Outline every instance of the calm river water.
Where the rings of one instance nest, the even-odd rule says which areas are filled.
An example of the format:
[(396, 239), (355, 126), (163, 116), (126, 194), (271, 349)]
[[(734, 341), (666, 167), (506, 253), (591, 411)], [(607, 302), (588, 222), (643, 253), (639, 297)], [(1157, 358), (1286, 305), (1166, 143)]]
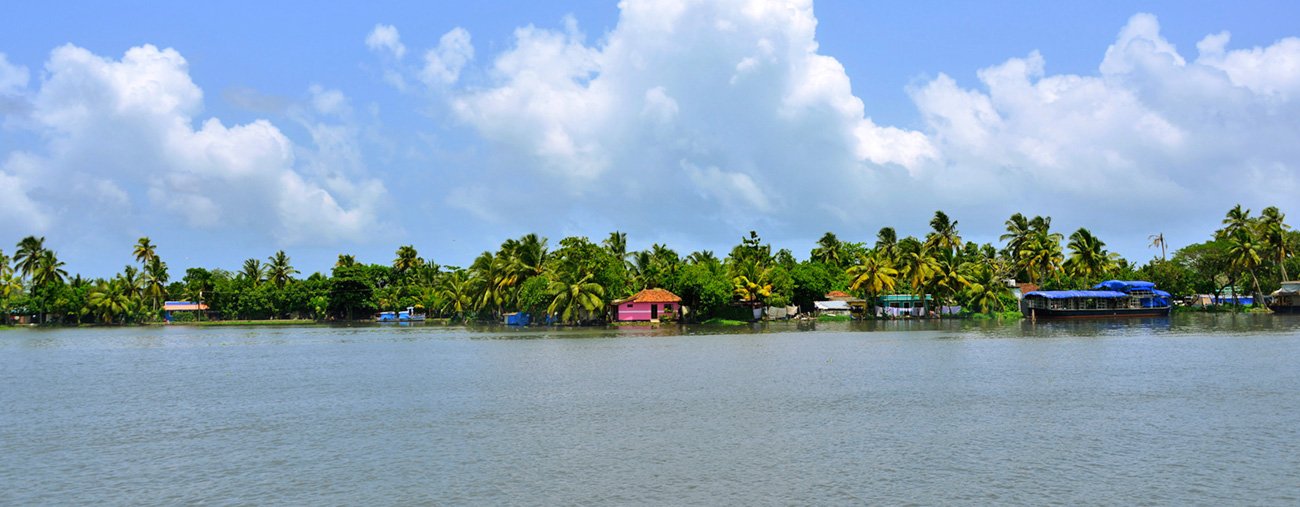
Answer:
[(0, 504), (267, 504), (334, 505), (416, 504), (675, 505), (757, 504), (1294, 505), (1300, 502), (1300, 317), (1190, 315), (1171, 319), (1004, 324), (975, 322), (789, 325), (734, 329), (507, 330), (438, 327), (146, 328), (0, 331)]

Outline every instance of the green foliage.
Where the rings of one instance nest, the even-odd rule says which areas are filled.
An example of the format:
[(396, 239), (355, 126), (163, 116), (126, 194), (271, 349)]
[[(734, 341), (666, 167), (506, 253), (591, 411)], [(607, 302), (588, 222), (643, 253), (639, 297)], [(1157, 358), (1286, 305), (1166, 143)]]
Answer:
[(842, 278), (835, 271), (834, 267), (820, 261), (810, 260), (795, 266), (789, 273), (793, 284), (791, 298), (791, 303), (799, 307), (801, 311), (811, 311), (814, 301), (823, 300), (826, 294), (836, 288), (837, 279)]
[(1300, 237), (1277, 207), (1266, 207), (1257, 217), (1238, 205), (1227, 212), (1213, 238), (1171, 251), (1165, 234), (1150, 235), (1151, 246), (1160, 248), (1159, 256), (1140, 266), (1105, 250), (1105, 243), (1083, 227), (1070, 234), (1065, 255), (1062, 235), (1051, 230), (1051, 217), (1014, 215), (1007, 220), (1001, 248), (962, 241), (956, 221), (937, 210), (925, 238), (899, 237), (892, 227), (882, 227), (875, 236), (873, 248), (825, 232), (801, 263), (787, 248), (775, 251), (752, 230), (723, 259), (706, 250), (684, 256), (658, 243), (643, 251), (627, 252), (627, 235), (616, 231), (598, 245), (583, 237), (565, 237), (552, 252), (546, 238), (531, 233), (503, 242), (498, 250), (484, 252), (466, 269), (442, 266), (420, 257), (411, 244), (397, 248), (392, 265), (360, 264), (353, 255), (341, 254), (330, 275), (316, 273), (302, 280), (284, 250), (263, 259), (250, 258), (234, 271), (188, 266), (177, 280), (148, 237), (141, 237), (129, 252), (139, 262), (106, 279), (87, 280), (71, 275), (42, 237), (28, 236), (18, 242), (11, 258), (0, 250), (0, 315), (32, 315), (38, 323), (144, 323), (157, 320), (162, 300), (175, 299), (206, 303), (216, 317), (228, 319), (368, 319), (377, 311), (412, 307), (443, 319), (498, 319), (501, 313), (523, 310), (542, 318), (551, 312), (567, 322), (604, 320), (609, 300), (626, 297), (643, 288), (662, 287), (682, 296), (689, 320), (749, 320), (755, 306), (796, 304), (806, 311), (830, 290), (847, 290), (870, 299), (886, 293), (933, 294), (936, 303), (959, 303), (976, 317), (1019, 314), (1004, 280), (1030, 281), (1046, 289), (1078, 289), (1108, 278), (1149, 280), (1176, 295), (1218, 292), (1228, 286), (1264, 295), (1300, 270), (1300, 260), (1294, 256)]

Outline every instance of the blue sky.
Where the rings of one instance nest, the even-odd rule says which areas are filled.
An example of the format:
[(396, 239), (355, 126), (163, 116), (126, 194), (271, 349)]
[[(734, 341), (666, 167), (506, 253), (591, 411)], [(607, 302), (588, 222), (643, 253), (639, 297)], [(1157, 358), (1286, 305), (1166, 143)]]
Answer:
[(994, 241), (1011, 211), (1050, 215), (1063, 234), (1084, 225), (1131, 260), (1149, 259), (1147, 235), (1162, 232), (1175, 247), (1202, 240), (1233, 203), (1295, 211), (1300, 163), (1300, 45), (1295, 4), (1287, 2), (1096, 2), (1072, 4), (1041, 2), (690, 2), (641, 0), (625, 2), (378, 2), (347, 6), (280, 3), (18, 3), (0, 21), (0, 249), (29, 234), (43, 235), (75, 272), (107, 276), (128, 262), (135, 237), (150, 235), (174, 269), (197, 265), (235, 269), (243, 259), (285, 249), (303, 272), (328, 269), (339, 252), (386, 264), (398, 245), (409, 244), (440, 263), (461, 265), (507, 238), (534, 231), (550, 238), (628, 231), (632, 249), (664, 241), (684, 254), (696, 249), (726, 250), (751, 228), (802, 258), (822, 231), (834, 231), (846, 240), (869, 241), (882, 225), (919, 236), (936, 208), (953, 215), (967, 240)]

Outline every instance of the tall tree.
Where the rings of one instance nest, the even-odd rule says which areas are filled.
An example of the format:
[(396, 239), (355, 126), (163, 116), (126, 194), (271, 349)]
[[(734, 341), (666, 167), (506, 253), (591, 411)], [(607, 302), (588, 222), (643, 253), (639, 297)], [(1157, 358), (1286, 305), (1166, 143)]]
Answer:
[(817, 241), (817, 246), (810, 253), (810, 258), (821, 263), (838, 267), (841, 265), (841, 254), (842, 246), (841, 242), (833, 232), (827, 232)]
[(1290, 254), (1287, 238), (1287, 231), (1292, 228), (1285, 222), (1285, 215), (1276, 206), (1270, 206), (1261, 211), (1259, 222), (1259, 236), (1265, 249), (1279, 267), (1283, 281), (1290, 280), (1285, 264), (1286, 259)]
[(156, 247), (148, 237), (140, 237), (134, 247), (133, 252), (135, 259), (143, 265), (146, 265), (156, 257)]
[(334, 266), (334, 267), (339, 268), (353, 267), (357, 265), (357, 261), (355, 255), (347, 254), (339, 254), (338, 258)]
[(416, 250), (412, 245), (405, 245), (398, 248), (396, 252), (396, 257), (392, 264), (393, 269), (400, 273), (405, 273), (423, 264)]
[(954, 252), (961, 248), (962, 244), (962, 240), (957, 230), (957, 226), (958, 222), (951, 220), (943, 211), (936, 211), (934, 217), (931, 219), (930, 224), (932, 231), (927, 238), (927, 242), (933, 248), (950, 252)]
[(258, 259), (250, 258), (245, 260), (239, 275), (250, 282), (253, 287), (257, 287), (261, 282), (266, 274), (261, 262)]
[(155, 313), (159, 310), (160, 301), (166, 297), (167, 293), (166, 289), (169, 278), (167, 264), (158, 257), (154, 255), (145, 267), (144, 276), (145, 293), (149, 296), (153, 304), (153, 309)]
[(20, 241), (17, 245), (17, 249), (14, 255), (13, 260), (16, 269), (23, 279), (29, 279), (35, 271), (40, 261), (41, 255), (44, 250), (44, 237), (27, 236)]
[(1227, 212), (1222, 222), (1223, 227), (1215, 233), (1217, 238), (1231, 238), (1239, 231), (1245, 230), (1249, 229), (1251, 224), (1250, 209), (1244, 209), (1238, 204)]
[(63, 284), (68, 273), (64, 270), (65, 263), (58, 259), (54, 251), (46, 249), (40, 253), (33, 277), (34, 284), (38, 286), (44, 286), (54, 284)]
[(268, 258), (267, 275), (270, 281), (274, 283), (277, 288), (283, 288), (286, 283), (291, 280), (293, 275), (299, 273), (290, 263), (290, 259), (282, 249), (275, 254)]
[(1104, 247), (1104, 243), (1085, 228), (1081, 227), (1070, 236), (1068, 247), (1071, 253), (1062, 267), (1072, 276), (1095, 282), (1097, 277), (1103, 276), (1114, 268), (1114, 261)]
[(895, 249), (898, 242), (896, 231), (891, 227), (882, 227), (878, 232), (876, 237), (875, 250), (878, 254), (882, 255), (891, 260), (896, 259), (896, 254)]
[(1032, 233), (1030, 222), (1025, 216), (1020, 213), (1015, 213), (1006, 221), (1005, 225), (1007, 233), (1000, 236), (1000, 240), (1006, 242), (1006, 250), (1012, 258), (1017, 257), (1029, 239)]
[(1256, 274), (1256, 270), (1261, 263), (1262, 259), (1260, 252), (1263, 248), (1255, 238), (1250, 234), (1249, 229), (1237, 228), (1228, 240), (1228, 254), (1232, 266), (1238, 270), (1250, 274), (1253, 284), (1256, 304), (1260, 304), (1260, 296), (1262, 295)]
[(601, 244), (613, 255), (617, 258), (622, 259), (627, 256), (627, 234), (619, 231), (613, 231)]
[(1162, 261), (1167, 260), (1166, 251), (1167, 245), (1163, 233), (1158, 233), (1148, 237), (1151, 242), (1150, 247), (1155, 248), (1160, 248)]
[(875, 250), (868, 253), (859, 255), (857, 264), (849, 267), (846, 273), (850, 278), (850, 290), (863, 290), (871, 310), (871, 316), (875, 315), (875, 304), (878, 296), (893, 291), (899, 276), (899, 272), (894, 266), (891, 258), (879, 250)]

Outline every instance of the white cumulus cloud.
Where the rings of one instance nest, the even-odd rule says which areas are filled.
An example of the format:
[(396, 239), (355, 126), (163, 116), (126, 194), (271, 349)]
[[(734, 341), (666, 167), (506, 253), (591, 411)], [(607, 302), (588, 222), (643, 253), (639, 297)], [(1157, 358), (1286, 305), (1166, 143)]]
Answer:
[(428, 50), (425, 55), (424, 67), (420, 75), (422, 81), (431, 86), (448, 85), (456, 82), (459, 78), (461, 69), (474, 58), (474, 52), (469, 32), (458, 27), (441, 36), (439, 45), (435, 48)]
[[(471, 201), (481, 194), (504, 216), (523, 216), (543, 227), (546, 220), (583, 221), (595, 215), (630, 228), (694, 229), (719, 226), (751, 228), (760, 223), (787, 229), (806, 226), (810, 216), (827, 212), (859, 222), (866, 204), (889, 193), (880, 178), (903, 177), (939, 157), (933, 145), (922, 132), (875, 124), (867, 115), (864, 103), (853, 94), (845, 69), (835, 58), (818, 53), (811, 1), (632, 1), (622, 2), (618, 26), (592, 44), (570, 16), (558, 30), (528, 26), (515, 30), (513, 46), (492, 58), (486, 86), (453, 88), (447, 95), (453, 116), (491, 144), (500, 162), (448, 181), (474, 188), (486, 181), (518, 183), (498, 187), (491, 193), (460, 191), (449, 204), (472, 211), (489, 205)], [(547, 213), (511, 212), (542, 208)]]
[(391, 25), (377, 24), (367, 37), (365, 42), (368, 48), (375, 51), (385, 51), (398, 59), (403, 58), (407, 49), (400, 39), (400, 35), (396, 27)]
[(1048, 75), (1043, 55), (1035, 53), (983, 69), (977, 74), (983, 89), (964, 89), (945, 74), (910, 91), (945, 161), (929, 171), (936, 177), (962, 183), (959, 187), (1014, 204), (1022, 210), (1050, 212), (1075, 224), (1133, 235), (1161, 226), (1186, 230), (1191, 241), (1217, 223), (1216, 217), (1237, 202), (1258, 209), (1271, 204), (1294, 210), (1300, 160), (1300, 144), (1285, 140), (1300, 137), (1300, 65), (1300, 41), (1291, 37), (1264, 48), (1227, 51), (1228, 34), (1209, 35), (1198, 46), (1200, 54), (1190, 61), (1162, 36), (1156, 17), (1141, 13), (1130, 20), (1104, 54), (1097, 75)]
[[(386, 193), (381, 183), (358, 176), (326, 175), (300, 160), (299, 152), (318, 158), (322, 150), (296, 145), (268, 120), (228, 126), (216, 118), (202, 118), (203, 92), (190, 78), (186, 61), (177, 51), (145, 45), (128, 50), (119, 60), (100, 56), (70, 44), (54, 49), (45, 65), (45, 77), (35, 92), (28, 128), (39, 134), (43, 144), (8, 154), (0, 170), (0, 177), (12, 180), (3, 213), (16, 214), (27, 221), (7, 227), (9, 235), (41, 233), (51, 228), (79, 227), (100, 234), (145, 223), (260, 235), (281, 244), (359, 240), (378, 219), (377, 210)], [(319, 109), (338, 112), (346, 106), (339, 92), (314, 90), (313, 104)]]

